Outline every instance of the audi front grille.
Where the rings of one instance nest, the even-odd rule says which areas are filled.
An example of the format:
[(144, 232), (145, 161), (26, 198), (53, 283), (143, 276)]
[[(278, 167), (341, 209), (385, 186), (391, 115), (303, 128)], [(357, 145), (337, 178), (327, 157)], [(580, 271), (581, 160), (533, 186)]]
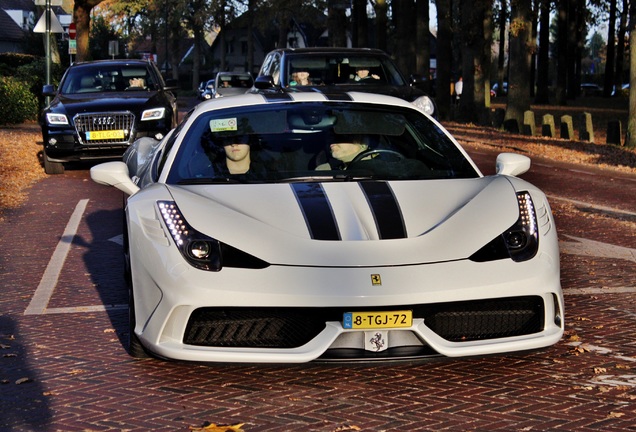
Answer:
[(74, 118), (74, 124), (81, 144), (90, 146), (111, 145), (130, 145), (134, 139), (134, 133), (135, 117), (133, 113), (126, 111), (124, 112), (90, 113), (77, 114)]

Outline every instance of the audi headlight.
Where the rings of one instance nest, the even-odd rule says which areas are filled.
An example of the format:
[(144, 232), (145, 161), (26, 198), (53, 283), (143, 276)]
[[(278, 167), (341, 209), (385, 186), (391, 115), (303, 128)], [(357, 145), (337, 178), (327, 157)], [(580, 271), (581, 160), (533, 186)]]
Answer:
[(150, 109), (143, 111), (143, 112), (141, 116), (141, 121), (145, 121), (158, 120), (164, 118), (166, 109), (163, 107), (159, 108), (156, 108)]
[(517, 200), (519, 208), (519, 217), (516, 223), (469, 258), (477, 262), (483, 262), (509, 258), (516, 262), (526, 261), (532, 259), (537, 253), (539, 244), (536, 213), (532, 199), (528, 192), (517, 192)]
[(233, 267), (258, 269), (267, 267), (269, 264), (255, 257), (223, 243), (193, 229), (185, 219), (176, 204), (171, 201), (158, 201), (158, 209), (174, 243), (185, 260), (194, 267), (203, 270), (217, 272), (224, 267)]
[(431, 116), (435, 115), (435, 105), (431, 98), (427, 96), (420, 96), (415, 100), (411, 103), (425, 112), (427, 114)]
[(67, 116), (63, 114), (53, 113), (46, 113), (46, 119), (48, 124), (53, 125), (67, 125), (69, 124)]

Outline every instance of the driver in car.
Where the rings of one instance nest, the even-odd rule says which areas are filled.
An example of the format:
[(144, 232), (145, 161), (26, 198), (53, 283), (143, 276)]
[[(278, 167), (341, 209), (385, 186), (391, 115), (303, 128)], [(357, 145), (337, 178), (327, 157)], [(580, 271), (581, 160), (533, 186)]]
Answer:
[(317, 166), (315, 170), (346, 169), (349, 163), (359, 154), (369, 149), (369, 146), (364, 141), (364, 136), (360, 135), (354, 135), (349, 142), (339, 142), (330, 144), (329, 150), (333, 158), (341, 162), (340, 166), (333, 168), (328, 162)]

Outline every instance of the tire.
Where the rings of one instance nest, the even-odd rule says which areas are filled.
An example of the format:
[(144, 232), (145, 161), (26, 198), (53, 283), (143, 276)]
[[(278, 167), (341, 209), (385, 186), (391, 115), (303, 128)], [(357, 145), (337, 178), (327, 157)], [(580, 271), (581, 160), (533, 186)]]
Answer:
[(136, 325), (136, 321), (134, 307), (134, 297), (132, 291), (132, 285), (129, 288), (129, 330), (128, 353), (131, 357), (140, 359), (149, 358), (150, 356), (140, 341), (134, 330)]
[(45, 150), (43, 153), (43, 160), (45, 173), (51, 175), (56, 175), (64, 173), (64, 167), (63, 163), (50, 161)]
[[(129, 302), (128, 303), (129, 329), (128, 352), (131, 357), (141, 359), (151, 357), (142, 344), (135, 332), (136, 322), (132, 276), (128, 243), (128, 239), (126, 221), (124, 220), (123, 229), (124, 233), (124, 254), (125, 278), (128, 291)], [(125, 211), (124, 213), (124, 218), (125, 220)]]

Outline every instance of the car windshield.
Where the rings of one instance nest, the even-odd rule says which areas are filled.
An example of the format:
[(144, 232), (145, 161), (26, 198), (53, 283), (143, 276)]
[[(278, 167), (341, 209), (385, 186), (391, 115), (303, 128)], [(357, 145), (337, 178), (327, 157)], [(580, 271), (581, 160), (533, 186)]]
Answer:
[(184, 137), (178, 149), (167, 179), (169, 184), (207, 183), (321, 181), (347, 181), (369, 179), (404, 180), (421, 179), (472, 178), (479, 176), (472, 164), (448, 136), (429, 118), (415, 110), (401, 107), (334, 102), (330, 103), (294, 103), (211, 110), (203, 113), (196, 118)]
[(94, 65), (82, 67), (71, 68), (59, 87), (62, 94), (76, 94), (106, 92), (129, 91), (143, 91), (156, 89), (158, 84), (145, 66), (121, 64), (122, 65), (107, 64), (109, 65)]
[(253, 80), (250, 74), (240, 74), (242, 75), (234, 74), (223, 74), (218, 77), (219, 83), (219, 88), (243, 88), (247, 89), (253, 86)]
[[(313, 54), (309, 55), (291, 55), (287, 56), (286, 70), (288, 75), (286, 85), (290, 86), (301, 85), (358, 85), (369, 84), (403, 86), (407, 85), (402, 76), (392, 62), (379, 56), (322, 54)], [(306, 74), (308, 81), (303, 81)]]

